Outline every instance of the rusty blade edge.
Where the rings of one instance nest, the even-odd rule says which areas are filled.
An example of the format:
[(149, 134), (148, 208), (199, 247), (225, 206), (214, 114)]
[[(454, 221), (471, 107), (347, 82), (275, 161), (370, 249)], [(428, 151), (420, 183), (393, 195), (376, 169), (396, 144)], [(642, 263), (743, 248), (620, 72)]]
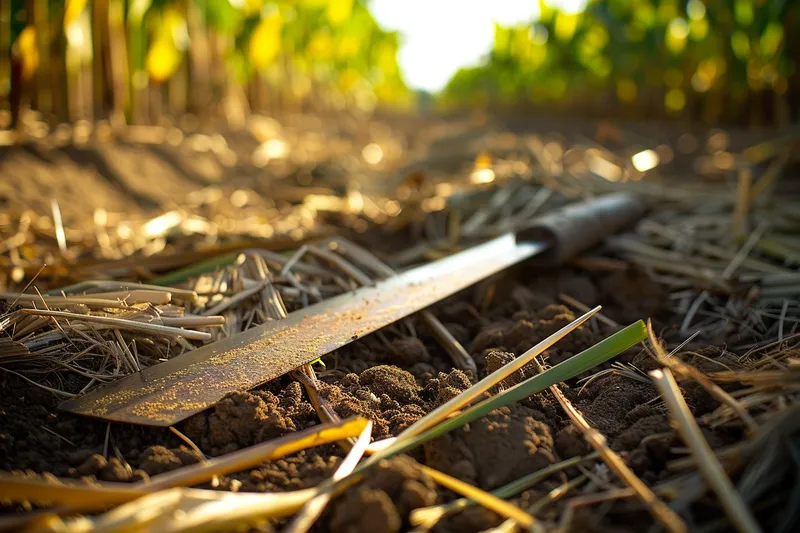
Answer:
[(58, 408), (68, 412), (113, 421), (159, 426), (172, 425), (213, 405), (229, 393), (253, 388), (314, 360), (357, 339), (429, 306), (487, 277), (545, 250), (547, 245), (535, 242), (516, 242), (514, 234), (507, 234), (475, 247), (398, 275), (371, 286), (338, 296), (290, 314), (286, 319), (272, 322), (202, 347), (97, 389), (81, 397), (65, 401)]

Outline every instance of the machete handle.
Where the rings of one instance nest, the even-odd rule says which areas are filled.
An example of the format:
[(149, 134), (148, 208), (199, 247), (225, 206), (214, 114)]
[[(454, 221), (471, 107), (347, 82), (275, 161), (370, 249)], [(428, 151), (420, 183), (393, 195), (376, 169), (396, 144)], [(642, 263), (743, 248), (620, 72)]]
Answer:
[(640, 200), (629, 194), (619, 193), (604, 196), (572, 204), (536, 219), (529, 225), (516, 232), (516, 242), (541, 242), (547, 245), (547, 249), (532, 259), (535, 264), (543, 266), (554, 266), (562, 264), (580, 253), (598, 244), (624, 227), (636, 221), (644, 214), (645, 206)]

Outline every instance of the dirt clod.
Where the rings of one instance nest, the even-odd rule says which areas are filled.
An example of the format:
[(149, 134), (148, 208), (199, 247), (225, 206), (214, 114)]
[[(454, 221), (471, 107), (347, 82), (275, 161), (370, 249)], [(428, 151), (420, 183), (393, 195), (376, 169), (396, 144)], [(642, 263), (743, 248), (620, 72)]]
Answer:
[[(514, 313), (511, 320), (503, 319), (481, 330), (469, 348), (476, 357), (476, 362), (481, 362), (486, 365), (485, 358), (491, 350), (510, 352), (520, 355), (577, 318), (574, 313), (563, 305), (549, 305), (538, 311), (525, 310)], [(551, 364), (556, 364), (594, 343), (595, 337), (584, 324), (555, 345), (548, 353)]]
[(561, 429), (557, 434), (554, 441), (555, 449), (561, 459), (568, 459), (577, 456), (585, 455), (590, 451), (590, 447), (581, 434), (574, 425), (568, 425)]
[(183, 464), (177, 456), (169, 449), (163, 446), (150, 446), (143, 452), (143, 456), (140, 461), (140, 469), (150, 476), (159, 474), (180, 468)]
[(389, 495), (380, 490), (365, 489), (349, 494), (342, 503), (337, 504), (333, 513), (330, 526), (332, 533), (358, 533), (364, 531), (383, 531), (387, 533), (398, 533), (402, 525), (402, 521)]
[(95, 475), (108, 464), (105, 457), (99, 454), (93, 454), (76, 469), (77, 473), (81, 476)]
[(468, 376), (462, 371), (454, 368), (449, 374), (439, 373), (438, 377), (430, 379), (427, 383), (423, 393), (430, 403), (432, 408), (440, 406), (470, 387), (471, 383)]
[(334, 533), (345, 533), (367, 531), (380, 531), (397, 532), (408, 520), (408, 515), (413, 509), (433, 505), (436, 501), (437, 496), (434, 482), (426, 475), (420, 472), (414, 461), (407, 457), (402, 456), (386, 461), (382, 461), (369, 473), (358, 491), (349, 491), (341, 498), (334, 503), (330, 530)]
[[(513, 353), (499, 351), (493, 350), (486, 355), (486, 374), (489, 375), (516, 359)], [(537, 374), (537, 369), (534, 363), (529, 363), (513, 373), (503, 380), (498, 386), (501, 390), (509, 388)]]
[(114, 457), (109, 460), (107, 465), (97, 472), (97, 479), (104, 481), (109, 481), (126, 482), (131, 480), (132, 474), (130, 466), (121, 462), (118, 458)]
[(430, 360), (431, 357), (427, 349), (420, 339), (412, 337), (402, 337), (392, 341), (392, 352), (398, 362), (404, 365), (410, 366), (419, 363), (424, 363)]
[(447, 516), (440, 521), (433, 530), (434, 533), (467, 533), (485, 531), (498, 526), (502, 523), (502, 518), (495, 513), (481, 506), (472, 506), (460, 512), (453, 514)]
[(484, 417), (449, 435), (425, 444), (426, 463), (433, 467), (465, 480), (470, 480), (485, 489), (492, 490), (519, 477), (519, 472), (531, 472), (542, 468), (554, 462), (553, 449), (554, 445), (549, 426), (536, 418), (537, 413), (532, 409), (521, 404), (494, 410)]
[(314, 415), (313, 406), (304, 399), (301, 386), (294, 381), (277, 396), (267, 391), (243, 392), (233, 393), (216, 404), (212, 413), (208, 415), (198, 415), (187, 421), (185, 427), (186, 435), (202, 448), (214, 455), (228, 452), (287, 434), (300, 428), (313, 421)]
[(360, 374), (359, 379), (361, 384), (368, 386), (372, 389), (373, 393), (379, 396), (385, 393), (390, 399), (406, 402), (411, 402), (417, 400), (420, 388), (417, 384), (412, 374), (394, 366), (380, 365), (366, 370)]

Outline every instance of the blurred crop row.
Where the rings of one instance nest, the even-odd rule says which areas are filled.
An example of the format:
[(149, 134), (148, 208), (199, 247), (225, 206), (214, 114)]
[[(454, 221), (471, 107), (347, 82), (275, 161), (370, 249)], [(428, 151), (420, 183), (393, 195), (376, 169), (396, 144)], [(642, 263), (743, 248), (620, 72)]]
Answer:
[(336, 108), (347, 106), (370, 110), (380, 103), (406, 106), (410, 97), (397, 64), (398, 34), (382, 30), (362, 0), (41, 0), (1, 0), (0, 13), (0, 99), (10, 101), (13, 116), (26, 104), (57, 120), (109, 117), (113, 120), (142, 123), (157, 122), (163, 115), (187, 112), (220, 114), (234, 122), (250, 111), (314, 104)]
[(800, 94), (800, 1), (789, 0), (590, 0), (583, 13), (567, 13), (540, 1), (541, 18), (532, 23), (509, 27), (496, 26), (494, 48), (482, 65), (457, 72), (443, 94), (444, 104), (473, 106), (504, 102), (556, 105), (584, 113), (595, 110), (639, 117), (683, 116), (710, 121), (765, 122), (789, 121)]
[[(0, 0), (0, 102), (9, 102), (13, 120), (26, 105), (57, 121), (109, 118), (116, 123), (157, 123), (165, 116), (187, 112), (241, 122), (248, 112), (298, 108), (373, 110), (377, 105), (410, 106), (414, 96), (406, 86), (396, 59), (401, 36), (382, 29), (371, 14), (366, 0)], [(529, 106), (578, 114), (642, 119), (680, 117), (717, 122), (784, 124), (800, 117), (800, 0), (590, 0), (584, 12), (568, 13), (539, 0), (540, 18), (525, 25), (496, 26), (494, 47), (480, 65), (458, 71), (437, 101), (446, 107)]]

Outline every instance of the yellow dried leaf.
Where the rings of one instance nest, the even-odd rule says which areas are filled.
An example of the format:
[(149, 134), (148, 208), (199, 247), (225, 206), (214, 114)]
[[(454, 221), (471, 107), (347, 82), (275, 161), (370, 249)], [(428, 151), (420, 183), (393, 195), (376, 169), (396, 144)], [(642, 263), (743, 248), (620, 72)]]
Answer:
[(33, 77), (39, 65), (39, 56), (36, 44), (36, 34), (34, 26), (28, 26), (23, 29), (14, 45), (14, 54), (21, 59), (22, 67), (22, 77), (27, 80)]
[(353, 0), (331, 0), (328, 4), (327, 13), (328, 19), (331, 24), (335, 26), (340, 24), (348, 20), (352, 12), (353, 6)]
[(68, 27), (70, 24), (77, 20), (84, 8), (86, 4), (86, 0), (67, 0), (65, 8), (63, 26), (64, 24), (64, 28)]
[(282, 19), (279, 12), (274, 12), (261, 20), (253, 32), (249, 45), (249, 56), (252, 63), (256, 68), (261, 69), (271, 64), (277, 57), (281, 48), (281, 41)]
[(158, 38), (153, 44), (148, 52), (146, 60), (146, 65), (148, 73), (151, 79), (157, 82), (162, 82), (169, 78), (177, 69), (181, 62), (182, 57), (173, 40), (166, 38)]

